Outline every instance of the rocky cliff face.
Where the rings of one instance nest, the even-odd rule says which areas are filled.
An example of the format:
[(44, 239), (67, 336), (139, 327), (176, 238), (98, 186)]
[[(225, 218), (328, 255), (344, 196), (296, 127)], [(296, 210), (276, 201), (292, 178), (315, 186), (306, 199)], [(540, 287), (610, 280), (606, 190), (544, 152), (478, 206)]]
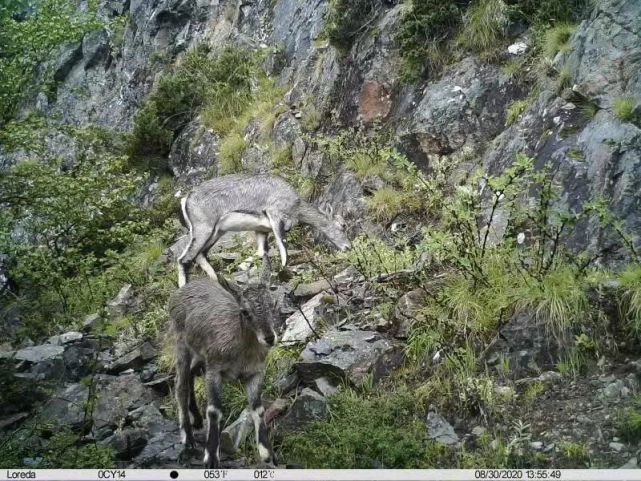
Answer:
[[(600, 1), (571, 37), (566, 53), (559, 53), (549, 66), (570, 76), (563, 91), (552, 78), (542, 82), (536, 95), (532, 96), (532, 85), (516, 76), (503, 73), (497, 64), (469, 56), (446, 67), (440, 75), (420, 85), (405, 85), (399, 76), (401, 59), (394, 37), (407, 4), (382, 7), (369, 29), (357, 38), (348, 53), (341, 54), (322, 37), (329, 5), (327, 1), (300, 2), (295, 0), (237, 2), (204, 1), (102, 2), (99, 15), (105, 19), (121, 16), (128, 18), (124, 32), (99, 31), (86, 35), (82, 42), (64, 47), (58, 58), (51, 60), (59, 84), (54, 101), (41, 94), (26, 105), (23, 111), (35, 110), (75, 125), (94, 123), (124, 132), (131, 131), (133, 116), (163, 68), (195, 45), (241, 45), (256, 49), (275, 49), (264, 65), (287, 90), (284, 99), (289, 109), (276, 120), (273, 136), (280, 144), (295, 146), (295, 162), (314, 175), (322, 162), (301, 133), (299, 112), (309, 104), (322, 114), (321, 129), (330, 133), (338, 127), (381, 124), (394, 130), (398, 147), (424, 169), (429, 169), (431, 156), (454, 156), (473, 151), (468, 168), (479, 164), (496, 173), (512, 163), (520, 151), (533, 156), (539, 166), (549, 162), (558, 170), (557, 180), (563, 183), (569, 204), (577, 207), (589, 197), (602, 193), (612, 199), (614, 210), (632, 232), (639, 232), (639, 176), (640, 138), (637, 124), (619, 121), (612, 112), (616, 98), (641, 96), (639, 72), (639, 4), (631, 1)], [(202, 133), (197, 120), (177, 135), (169, 159), (174, 174), (191, 183), (203, 178), (217, 162), (219, 137), (213, 131)], [(607, 243), (595, 225), (583, 225), (576, 239), (581, 248)], [(512, 125), (506, 127), (506, 109), (513, 101), (530, 98), (529, 105)], [(60, 133), (48, 141), (52, 152), (64, 151), (70, 140)], [(244, 159), (255, 170), (264, 170), (268, 158)], [(28, 154), (19, 152), (2, 156), (4, 166)], [(531, 48), (529, 33), (513, 40)], [(594, 105), (592, 114), (585, 114), (584, 102)], [(519, 57), (506, 51), (501, 54), (504, 60)]]

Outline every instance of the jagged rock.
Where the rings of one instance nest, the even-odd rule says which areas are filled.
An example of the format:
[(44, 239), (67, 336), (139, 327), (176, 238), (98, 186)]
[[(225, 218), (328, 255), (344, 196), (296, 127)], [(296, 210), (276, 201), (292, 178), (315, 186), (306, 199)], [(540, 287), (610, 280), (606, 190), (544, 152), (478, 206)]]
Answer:
[(281, 339), (281, 343), (286, 346), (305, 342), (311, 337), (319, 319), (317, 308), (323, 303), (324, 293), (320, 293), (315, 296), (304, 304), (301, 309), (290, 316), (285, 322), (285, 330)]
[(631, 391), (625, 384), (623, 380), (617, 378), (617, 380), (608, 384), (599, 390), (597, 394), (598, 398), (605, 402), (615, 402), (630, 395)]
[(428, 438), (433, 440), (438, 443), (448, 445), (456, 444), (459, 440), (458, 436), (455, 432), (453, 428), (443, 417), (432, 411), (428, 413), (427, 422)]
[(128, 353), (120, 357), (105, 367), (106, 371), (110, 373), (118, 373), (130, 369), (138, 370), (147, 362), (156, 357), (157, 353), (154, 347), (147, 341), (145, 342)]
[(278, 376), (274, 383), (277, 392), (281, 395), (285, 395), (297, 387), (297, 386), (300, 381), (296, 372), (290, 373), (284, 373)]
[(22, 412), (14, 414), (0, 418), (0, 431), (6, 429), (12, 428), (16, 424), (29, 417), (29, 412)]
[(209, 177), (216, 174), (219, 141), (219, 137), (210, 129), (206, 129), (202, 124), (199, 117), (186, 126), (180, 133), (172, 145), (168, 162), (174, 176), (189, 186), (197, 184)]
[(97, 31), (89, 33), (83, 38), (82, 45), (82, 55), (84, 62), (84, 68), (87, 70), (106, 61), (109, 53), (109, 37), (106, 30), (102, 29)]
[(46, 344), (34, 346), (20, 350), (15, 353), (15, 359), (19, 361), (24, 361), (35, 364), (62, 359), (62, 355), (64, 351), (64, 347), (56, 345)]
[(154, 379), (150, 381), (144, 383), (145, 386), (151, 388), (155, 390), (161, 394), (165, 395), (169, 394), (170, 391), (173, 386), (174, 377), (171, 375), (166, 375)]
[(477, 426), (472, 429), (471, 434), (476, 437), (480, 437), (481, 436), (487, 432), (487, 428), (486, 428), (482, 426)]
[(51, 344), (60, 346), (74, 342), (79, 341), (83, 338), (83, 334), (79, 332), (72, 331), (63, 334), (50, 337), (47, 342)]
[(183, 446), (180, 441), (180, 435), (177, 433), (160, 433), (150, 438), (141, 453), (133, 459), (133, 466), (142, 468), (151, 467), (156, 468), (160, 466), (165, 467), (182, 467), (179, 462), (181, 453), (183, 450)]
[(327, 400), (323, 396), (308, 388), (304, 388), (297, 397), (287, 413), (278, 424), (279, 429), (294, 431), (303, 428), (305, 424), (311, 421), (323, 418), (328, 414)]
[(536, 320), (534, 312), (517, 312), (501, 329), (501, 339), (490, 350), (498, 360), (498, 354), (500, 353), (510, 359), (510, 366), (513, 373), (516, 377), (522, 377), (540, 372), (541, 370), (554, 368), (558, 354), (558, 344), (549, 338), (544, 325)]
[(335, 180), (326, 189), (319, 199), (320, 202), (329, 202), (334, 208), (334, 213), (340, 215), (346, 222), (346, 231), (349, 237), (352, 238), (359, 234), (364, 233), (375, 235), (380, 232), (380, 228), (374, 225), (369, 219), (368, 212), (369, 212), (365, 197), (364, 189), (361, 183), (353, 172), (346, 171), (339, 174)]
[(618, 469), (638, 469), (638, 465), (637, 458), (636, 456), (633, 456), (623, 465)]
[(90, 422), (86, 415), (87, 404), (89, 397), (89, 390), (87, 386), (80, 383), (75, 383), (62, 388), (54, 394), (50, 400), (46, 403), (41, 412), (41, 417), (57, 426), (68, 426), (72, 428), (78, 428)]
[(527, 51), (529, 47), (528, 46), (525, 42), (516, 42), (516, 43), (509, 45), (507, 49), (508, 53), (512, 55), (518, 56), (522, 55)]
[(96, 351), (92, 348), (82, 347), (78, 345), (71, 345), (64, 350), (63, 359), (65, 370), (65, 378), (70, 381), (78, 381), (82, 378), (90, 374), (94, 371), (97, 364)]
[(222, 451), (230, 455), (235, 454), (239, 446), (246, 438), (249, 433), (254, 429), (251, 415), (247, 409), (244, 409), (240, 414), (237, 420), (223, 430), (221, 434), (220, 446)]
[(622, 451), (625, 447), (626, 446), (622, 443), (618, 442), (610, 442), (608, 446), (615, 451), (618, 452)]
[(114, 376), (100, 374), (94, 377), (96, 399), (93, 411), (93, 417), (94, 431), (98, 439), (106, 437), (104, 434), (110, 435), (113, 430), (121, 424), (129, 412), (152, 401), (154, 397), (153, 393), (144, 387), (138, 376), (134, 374)]
[(295, 288), (294, 292), (294, 296), (302, 298), (314, 296), (324, 291), (332, 289), (328, 281), (324, 279), (321, 279), (314, 282), (307, 284), (300, 284)]
[(402, 363), (403, 357), (403, 351), (398, 343), (385, 339), (381, 334), (371, 331), (340, 331), (334, 328), (326, 332), (321, 340), (309, 343), (301, 355), (301, 360), (296, 366), (299, 375), (304, 382), (311, 383), (322, 376), (331, 379), (346, 379), (356, 384), (362, 382), (365, 376), (371, 373), (375, 382)]
[(484, 63), (475, 58), (467, 58), (448, 68), (441, 79), (427, 86), (424, 91), (424, 95), (412, 115), (410, 125), (400, 130), (402, 141), (410, 147), (404, 150), (420, 165), (426, 165), (428, 155), (441, 155), (454, 153), (464, 148), (477, 149), (484, 143), (493, 138), (503, 130), (505, 119), (505, 109), (517, 93), (515, 85), (502, 74), (498, 66)]
[(81, 42), (75, 42), (64, 45), (61, 49), (60, 57), (56, 61), (54, 68), (54, 80), (58, 82), (63, 82), (73, 67), (81, 60), (83, 55), (82, 44)]
[(131, 284), (126, 284), (121, 289), (115, 298), (107, 303), (107, 309), (111, 318), (114, 319), (119, 318), (127, 314), (135, 312), (141, 308), (142, 300), (139, 298), (135, 297)]
[(63, 346), (59, 346), (48, 344), (33, 346), (22, 349), (14, 353), (2, 353), (1, 358), (14, 358), (15, 361), (23, 361), (17, 366), (18, 370), (24, 373), (27, 372), (35, 379), (62, 379), (65, 374), (65, 368), (63, 356), (65, 349)]

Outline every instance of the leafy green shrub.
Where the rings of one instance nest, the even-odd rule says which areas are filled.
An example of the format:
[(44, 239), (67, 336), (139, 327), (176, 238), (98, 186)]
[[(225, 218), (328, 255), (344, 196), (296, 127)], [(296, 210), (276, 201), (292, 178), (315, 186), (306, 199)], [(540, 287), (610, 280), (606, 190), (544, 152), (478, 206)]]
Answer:
[(410, 193), (403, 192), (391, 187), (384, 187), (375, 191), (374, 195), (367, 200), (368, 206), (377, 221), (385, 223), (389, 223), (399, 214), (404, 211), (409, 212), (415, 210), (421, 206), (420, 200), (415, 196)]
[(509, 9), (507, 4), (502, 0), (476, 0), (472, 4), (464, 16), (464, 23), (463, 28), (459, 36), (459, 43), (471, 50), (479, 52), (486, 52), (498, 46), (497, 43), (505, 37), (509, 23)]
[(377, 8), (381, 2), (377, 0), (331, 0), (325, 28), (325, 33), (331, 44), (339, 50), (344, 52), (350, 49), (355, 39), (366, 30), (377, 13)]
[(517, 100), (512, 102), (507, 109), (506, 116), (506, 125), (509, 126), (513, 124), (520, 116), (527, 107), (528, 107), (529, 103), (527, 100)]
[(397, 40), (404, 63), (404, 77), (410, 81), (417, 81), (425, 72), (438, 71), (447, 61), (447, 41), (453, 37), (461, 23), (463, 10), (468, 2), (456, 0), (411, 0), (411, 7), (404, 16), (397, 36)]
[(81, 157), (71, 166), (57, 161), (23, 162), (0, 174), (0, 200), (4, 207), (0, 213), (0, 250), (7, 255), (7, 266), (17, 290), (19, 304), (29, 336), (34, 338), (58, 329), (57, 323), (66, 326), (78, 321), (82, 315), (101, 309), (108, 298), (116, 294), (124, 282), (130, 282), (132, 271), (137, 265), (128, 253), (122, 259), (115, 252), (138, 245), (143, 237), (152, 233), (159, 239), (168, 240), (175, 230), (165, 225), (166, 218), (173, 213), (173, 196), (170, 188), (161, 193), (164, 200), (152, 208), (143, 208), (133, 202), (145, 181), (144, 176), (126, 170), (127, 158), (104, 153), (98, 149)]
[(635, 116), (634, 112), (637, 104), (634, 97), (621, 97), (614, 100), (612, 108), (615, 115), (618, 119), (624, 122), (629, 122), (633, 120)]
[[(80, 40), (85, 33), (100, 28), (102, 24), (96, 19), (97, 1), (90, 2), (87, 12), (81, 12), (76, 9), (76, 5), (65, 0), (43, 0), (38, 2), (4, 2), (0, 7), (0, 126), (12, 118), (19, 104), (25, 95), (33, 93), (39, 64), (49, 59), (59, 47), (65, 43)], [(43, 80), (46, 83), (52, 83), (51, 70)]]

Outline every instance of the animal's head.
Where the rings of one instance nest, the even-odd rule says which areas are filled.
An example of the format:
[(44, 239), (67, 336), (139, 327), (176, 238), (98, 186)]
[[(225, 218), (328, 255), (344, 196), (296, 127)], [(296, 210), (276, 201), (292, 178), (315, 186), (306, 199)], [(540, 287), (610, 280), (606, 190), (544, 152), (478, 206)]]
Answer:
[(249, 284), (243, 287), (227, 282), (222, 275), (218, 276), (221, 286), (233, 295), (239, 305), (241, 320), (245, 325), (254, 331), (258, 340), (262, 345), (270, 347), (274, 346), (277, 342), (277, 336), (275, 332), (274, 326), (278, 318), (277, 301), (272, 295), (269, 286), (269, 278), (272, 270), (265, 265), (259, 282)]
[(331, 241), (337, 249), (344, 251), (351, 248), (351, 243), (345, 232), (346, 224), (344, 219), (339, 215), (334, 213), (333, 208), (330, 203), (326, 202), (319, 209), (323, 215), (327, 218), (327, 225), (324, 230), (324, 233), (330, 242)]

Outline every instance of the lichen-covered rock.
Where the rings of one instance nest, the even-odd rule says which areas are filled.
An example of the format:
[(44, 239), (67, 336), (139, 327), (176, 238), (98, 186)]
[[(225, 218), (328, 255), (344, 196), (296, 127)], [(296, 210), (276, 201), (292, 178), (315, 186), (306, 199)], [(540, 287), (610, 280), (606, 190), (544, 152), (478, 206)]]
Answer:
[(516, 95), (516, 88), (510, 79), (504, 76), (498, 67), (480, 61), (474, 58), (467, 58), (449, 68), (440, 79), (426, 86), (422, 98), (412, 114), (409, 124), (400, 129), (400, 134), (404, 142), (417, 146), (415, 161), (421, 164), (425, 163), (428, 155), (454, 153), (464, 148), (477, 149), (500, 133), (504, 127), (506, 107)]
[(198, 118), (188, 124), (180, 133), (172, 145), (169, 155), (168, 163), (175, 177), (188, 186), (196, 185), (213, 175), (217, 174), (217, 163), (219, 143), (219, 138), (213, 130), (204, 128)]
[(41, 412), (41, 418), (58, 426), (67, 426), (73, 428), (78, 428), (90, 423), (92, 421), (86, 416), (87, 408), (87, 403), (89, 399), (89, 390), (87, 386), (80, 383), (66, 386), (57, 391), (52, 397), (44, 406)]

